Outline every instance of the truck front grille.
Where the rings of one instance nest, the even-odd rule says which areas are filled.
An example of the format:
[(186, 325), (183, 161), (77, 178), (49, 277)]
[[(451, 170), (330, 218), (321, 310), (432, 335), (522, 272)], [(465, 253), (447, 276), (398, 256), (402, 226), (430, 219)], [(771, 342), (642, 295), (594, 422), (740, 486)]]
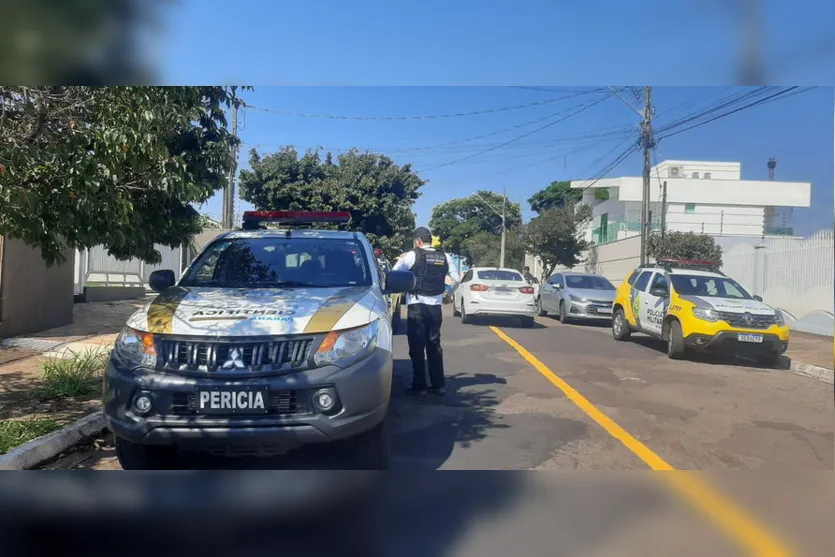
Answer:
[(298, 369), (306, 366), (313, 344), (312, 338), (290, 340), (260, 341), (233, 340), (225, 341), (194, 341), (170, 339), (159, 340), (157, 344), (158, 362), (162, 369), (180, 371), (232, 372), (245, 370), (254, 372)]

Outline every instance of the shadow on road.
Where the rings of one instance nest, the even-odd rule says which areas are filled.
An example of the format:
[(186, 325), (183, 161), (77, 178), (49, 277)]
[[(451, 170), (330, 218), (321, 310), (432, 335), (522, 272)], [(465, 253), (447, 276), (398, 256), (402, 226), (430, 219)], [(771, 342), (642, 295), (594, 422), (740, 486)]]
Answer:
[(543, 329), (548, 328), (544, 325), (535, 321), (532, 327), (525, 327), (521, 318), (508, 317), (470, 316), (470, 324), (476, 326), (493, 326), (512, 329), (521, 329), (525, 328), (534, 329)]
[[(712, 365), (729, 365), (747, 368), (762, 371), (789, 370), (791, 362), (788, 358), (781, 356), (776, 365), (771, 367), (761, 365), (751, 358), (734, 355), (727, 355), (704, 352), (689, 352), (686, 358), (690, 361)], [(630, 341), (664, 354), (667, 354), (667, 346), (665, 342), (655, 337), (633, 335)]]

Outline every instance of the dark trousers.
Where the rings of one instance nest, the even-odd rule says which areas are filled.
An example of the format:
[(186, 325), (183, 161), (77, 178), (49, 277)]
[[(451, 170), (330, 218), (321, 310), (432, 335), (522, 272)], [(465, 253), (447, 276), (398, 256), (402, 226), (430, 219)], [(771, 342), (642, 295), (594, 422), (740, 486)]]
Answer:
[(426, 389), (425, 361), (427, 361), (430, 381), (433, 388), (444, 388), (445, 382), (443, 360), (443, 352), (441, 344), (442, 305), (410, 304), (407, 308), (407, 335), (409, 346), (409, 352), (413, 368), (413, 379), (412, 388), (417, 389)]

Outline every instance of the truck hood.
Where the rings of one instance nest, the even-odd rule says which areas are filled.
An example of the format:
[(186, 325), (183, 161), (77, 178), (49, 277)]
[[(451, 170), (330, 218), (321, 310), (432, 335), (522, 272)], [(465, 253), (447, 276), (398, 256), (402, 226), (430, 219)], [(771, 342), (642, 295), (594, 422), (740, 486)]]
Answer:
[(682, 299), (688, 301), (699, 307), (714, 309), (713, 310), (734, 313), (750, 313), (754, 315), (773, 315), (776, 310), (766, 304), (752, 299), (750, 300), (723, 298), (717, 298), (705, 296), (694, 296), (688, 295), (679, 297)]
[(376, 314), (385, 311), (385, 300), (370, 287), (303, 288), (188, 288), (175, 286), (162, 293), (128, 319), (127, 326), (138, 330), (160, 334), (212, 336), (266, 336), (325, 332), (361, 326), (370, 323)]

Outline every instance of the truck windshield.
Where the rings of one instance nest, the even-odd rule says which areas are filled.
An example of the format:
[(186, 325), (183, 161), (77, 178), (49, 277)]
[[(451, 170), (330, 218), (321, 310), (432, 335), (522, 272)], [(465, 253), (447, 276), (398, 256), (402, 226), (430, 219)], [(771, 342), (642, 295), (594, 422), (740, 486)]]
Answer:
[(277, 287), (317, 287), (368, 286), (372, 284), (370, 269), (362, 245), (353, 239), (292, 238), (240, 238), (236, 239), (224, 239), (214, 242), (201, 253), (184, 278), (180, 285), (194, 287), (266, 288)]
[(680, 274), (671, 274), (672, 283), (676, 292), (680, 295), (688, 295), (706, 297), (745, 299), (752, 299), (752, 296), (740, 285), (731, 279), (724, 277), (705, 276)]

